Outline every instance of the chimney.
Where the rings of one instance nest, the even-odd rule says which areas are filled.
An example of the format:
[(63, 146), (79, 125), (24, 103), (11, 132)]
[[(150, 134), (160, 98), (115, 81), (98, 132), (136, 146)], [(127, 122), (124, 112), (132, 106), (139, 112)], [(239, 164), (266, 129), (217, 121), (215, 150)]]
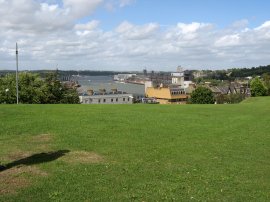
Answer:
[(93, 95), (94, 92), (93, 89), (88, 89), (87, 91), (88, 95)]
[(106, 93), (106, 89), (99, 89), (100, 93), (104, 95)]
[(116, 94), (118, 92), (117, 88), (112, 88), (111, 90), (113, 94)]

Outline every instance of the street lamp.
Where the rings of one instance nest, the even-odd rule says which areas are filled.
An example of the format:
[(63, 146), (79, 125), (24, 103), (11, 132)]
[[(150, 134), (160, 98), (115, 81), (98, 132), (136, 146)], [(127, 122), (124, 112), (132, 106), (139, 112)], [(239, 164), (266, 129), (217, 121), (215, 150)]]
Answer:
[(16, 92), (17, 104), (19, 104), (19, 94), (18, 81), (19, 77), (18, 72), (18, 46), (16, 42)]
[(6, 95), (7, 100), (6, 98), (6, 104), (9, 104), (9, 95), (8, 97), (9, 93), (8, 95), (9, 89), (7, 89), (9, 88), (5, 89)]

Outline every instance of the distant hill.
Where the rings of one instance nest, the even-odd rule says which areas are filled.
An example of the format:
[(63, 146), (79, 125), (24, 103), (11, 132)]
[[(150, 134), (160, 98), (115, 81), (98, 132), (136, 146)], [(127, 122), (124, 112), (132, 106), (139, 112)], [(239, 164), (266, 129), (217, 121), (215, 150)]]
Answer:
[[(225, 80), (237, 78), (241, 78), (251, 76), (260, 76), (264, 74), (265, 73), (270, 73), (270, 65), (266, 65), (268, 66), (263, 66), (248, 68), (233, 68), (226, 70), (203, 70), (206, 74), (207, 79), (208, 78), (221, 80)], [(40, 75), (42, 76), (49, 72), (53, 72), (58, 71), (59, 76), (65, 76), (78, 75), (78, 74), (82, 76), (105, 76), (119, 74), (137, 73), (138, 74), (143, 72), (129, 71), (97, 71), (85, 70), (81, 71), (73, 70), (33, 70), (29, 72), (41, 74)], [(15, 73), (15, 71), (9, 70), (0, 70), (0, 76), (9, 73)], [(161, 74), (167, 73), (169, 72), (158, 72)], [(191, 70), (191, 72), (198, 71), (196, 70)]]
[(270, 73), (270, 65), (266, 65), (268, 66), (263, 66), (248, 68), (238, 68), (228, 70), (231, 71), (231, 75), (229, 76), (234, 77), (241, 77), (256, 76), (260, 76), (264, 74), (265, 73)]
[[(118, 74), (123, 73), (131, 73), (129, 72), (125, 72), (107, 71), (90, 71), (86, 70), (84, 71), (68, 70), (64, 71), (66, 70), (32, 70), (28, 72), (36, 73), (40, 74), (43, 77), (46, 73), (50, 73), (58, 71), (59, 76), (69, 76), (73, 75), (90, 76), (105, 76)], [(0, 76), (9, 73), (15, 73), (15, 71), (11, 70), (0, 70)]]

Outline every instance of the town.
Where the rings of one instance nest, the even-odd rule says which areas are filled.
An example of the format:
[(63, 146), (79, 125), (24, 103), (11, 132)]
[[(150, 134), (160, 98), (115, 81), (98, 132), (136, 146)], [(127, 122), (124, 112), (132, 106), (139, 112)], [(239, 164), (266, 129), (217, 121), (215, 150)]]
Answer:
[[(70, 89), (73, 96), (78, 97), (69, 101), (72, 103), (91, 104), (134, 104), (138, 103), (149, 104), (189, 104), (193, 103), (208, 104), (231, 104), (238, 103), (247, 98), (253, 96), (260, 96), (269, 95), (270, 90), (270, 66), (262, 66), (255, 68), (250, 68), (209, 71), (210, 70), (188, 70), (178, 65), (175, 72), (149, 72), (145, 69), (141, 72), (124, 73), (106, 72), (100, 72), (97, 73), (89, 71), (82, 71), (77, 74), (69, 74), (77, 71), (48, 71), (50, 74), (55, 75), (55, 82), (58, 82), (59, 88), (66, 89)], [(15, 97), (14, 90), (7, 84), (2, 87), (0, 103), (12, 103)], [(192, 101), (192, 96), (198, 88), (208, 91), (210, 98), (206, 101)], [(6, 72), (2, 71), (1, 76), (4, 84), (6, 79), (12, 72)], [(108, 78), (95, 83), (95, 79), (102, 77)], [(41, 75), (46, 75), (45, 71), (36, 72)], [(24, 71), (23, 74), (31, 74), (31, 72)], [(29, 100), (25, 103), (32, 103)], [(54, 97), (60, 97), (55, 94)], [(28, 85), (32, 85), (30, 82)], [(25, 100), (23, 97), (21, 100)]]
[[(80, 88), (78, 90), (81, 104), (129, 104), (133, 103), (178, 104), (185, 104), (190, 103), (191, 94), (195, 91), (196, 87), (203, 87), (208, 89), (212, 92), (214, 99), (214, 103), (219, 104), (223, 104), (238, 103), (251, 96), (251, 80), (257, 76), (252, 71), (254, 72), (258, 69), (265, 69), (258, 75), (265, 84), (265, 89), (270, 89), (269, 83), (270, 67), (262, 68), (263, 67), (255, 68), (250, 70), (250, 76), (238, 76), (234, 78), (230, 75), (237, 70), (220, 71), (214, 72), (205, 71), (187, 70), (179, 66), (176, 72), (156, 73), (152, 70), (149, 74), (145, 69), (142, 73), (116, 74), (113, 78), (114, 82), (142, 85), (144, 86), (144, 91), (138, 92), (134, 94), (130, 92), (119, 91), (116, 87), (108, 90), (104, 89), (96, 89), (91, 88), (91, 82), (88, 89)], [(269, 93), (265, 92), (266, 93), (261, 95), (266, 95)]]

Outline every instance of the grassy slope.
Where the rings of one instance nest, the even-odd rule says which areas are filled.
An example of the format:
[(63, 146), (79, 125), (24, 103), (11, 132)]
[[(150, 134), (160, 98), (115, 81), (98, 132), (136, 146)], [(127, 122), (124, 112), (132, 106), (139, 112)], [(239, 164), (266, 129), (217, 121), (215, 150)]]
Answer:
[(270, 101), (269, 97), (250, 100), (240, 105), (185, 105), (181, 106), (141, 105), (25, 105), (18, 106), (12, 105), (0, 105), (0, 160), (14, 150), (20, 150), (33, 152), (38, 151), (37, 145), (26, 143), (30, 136), (46, 133), (51, 134), (54, 139), (50, 146), (50, 150), (68, 149), (72, 151), (82, 150), (95, 152), (105, 157), (106, 162), (98, 164), (71, 164), (58, 160), (36, 165), (49, 173), (48, 177), (36, 180), (30, 188), (23, 189), (16, 195), (0, 195), (0, 201), (47, 201), (51, 199), (67, 201), (125, 201), (136, 200), (141, 201), (188, 200), (203, 201), (207, 200), (218, 201), (265, 201), (270, 200)]

